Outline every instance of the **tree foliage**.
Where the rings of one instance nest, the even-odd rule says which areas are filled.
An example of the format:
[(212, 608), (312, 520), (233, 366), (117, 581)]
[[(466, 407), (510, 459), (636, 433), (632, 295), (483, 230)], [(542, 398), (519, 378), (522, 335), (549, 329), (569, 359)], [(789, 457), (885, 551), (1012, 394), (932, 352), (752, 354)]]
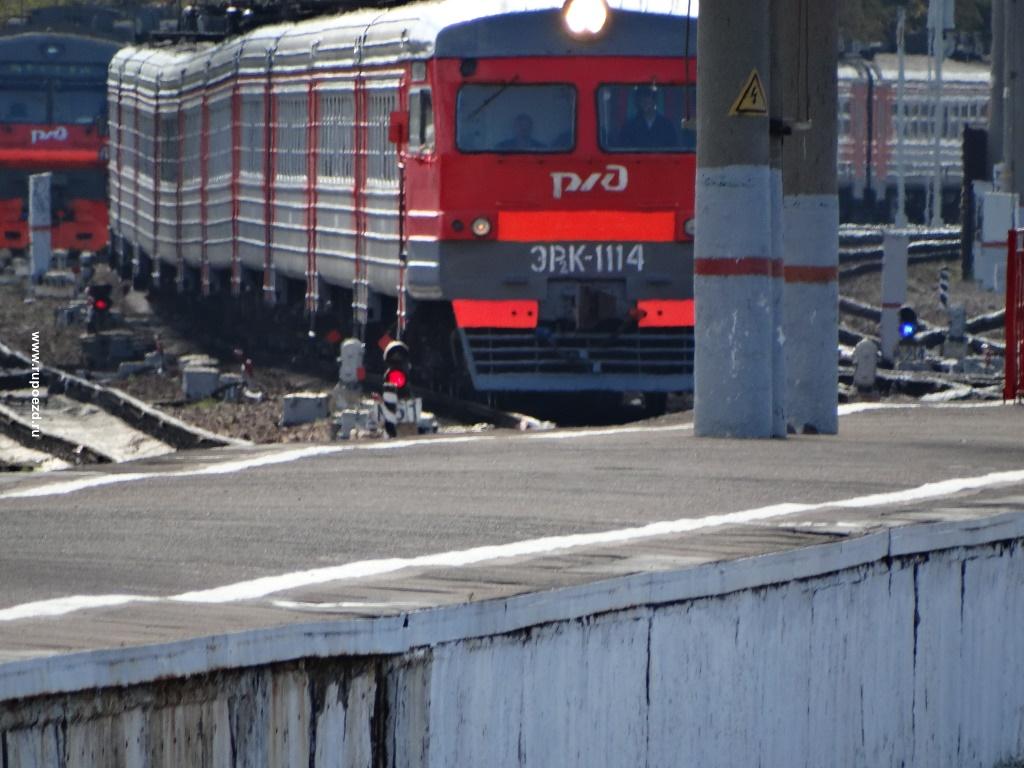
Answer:
[[(895, 33), (898, 10), (902, 5), (907, 11), (907, 35), (921, 37), (925, 34), (928, 12), (928, 0), (841, 0), (839, 15), (840, 32), (845, 40), (855, 40), (864, 43), (882, 43), (887, 49), (895, 46)], [(980, 34), (986, 46), (991, 34), (991, 10), (992, 0), (954, 0), (956, 31), (963, 34)]]

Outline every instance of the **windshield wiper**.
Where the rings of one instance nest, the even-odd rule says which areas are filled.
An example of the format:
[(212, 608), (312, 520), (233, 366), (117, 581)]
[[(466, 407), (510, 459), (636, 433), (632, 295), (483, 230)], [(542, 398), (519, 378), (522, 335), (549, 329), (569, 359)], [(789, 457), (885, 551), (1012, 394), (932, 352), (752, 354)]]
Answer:
[(519, 76), (517, 75), (511, 79), (502, 84), (502, 86), (493, 94), (486, 99), (469, 115), (467, 119), (471, 120), (474, 118), (506, 91), (508, 88), (519, 80)]

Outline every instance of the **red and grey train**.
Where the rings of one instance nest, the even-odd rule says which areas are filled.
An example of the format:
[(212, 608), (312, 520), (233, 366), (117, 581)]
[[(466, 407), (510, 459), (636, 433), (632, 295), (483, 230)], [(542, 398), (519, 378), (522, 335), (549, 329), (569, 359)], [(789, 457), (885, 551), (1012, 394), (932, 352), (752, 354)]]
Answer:
[(355, 331), (376, 320), (395, 326), (434, 351), (425, 366), (465, 368), (477, 392), (682, 391), (692, 388), (693, 310), (692, 257), (695, 157), (696, 20), (688, 17), (685, 0), (663, 14), (613, 8), (601, 34), (575, 36), (565, 25), (560, 2), (549, 0), (443, 0), (264, 27), (221, 43), (127, 48), (116, 55), (109, 70), (111, 232), (113, 249), (139, 273), (215, 296), (255, 290), (271, 301), (299, 289), (309, 313), (351, 305)]
[(116, 42), (68, 34), (44, 33), (25, 33), (0, 36), (0, 248), (25, 249), (29, 241), (27, 207), (28, 175), (52, 171), (53, 206), (52, 247), (74, 251), (97, 251), (106, 246), (108, 234), (106, 175), (106, 82), (108, 65), (119, 46)]
[[(841, 61), (838, 70), (839, 100), (839, 138), (838, 175), (842, 221), (892, 221), (896, 204), (899, 163), (898, 61), (895, 54), (877, 54), (871, 59), (852, 58)], [(963, 175), (962, 140), (964, 127), (986, 127), (990, 90), (990, 65), (949, 59), (944, 62), (942, 103), (938, 130), (943, 196), (942, 207), (945, 221), (959, 221), (960, 193)], [(903, 166), (911, 220), (922, 221), (934, 174), (935, 129), (933, 97), (929, 77), (929, 58), (921, 55), (906, 56), (903, 126), (904, 146)]]

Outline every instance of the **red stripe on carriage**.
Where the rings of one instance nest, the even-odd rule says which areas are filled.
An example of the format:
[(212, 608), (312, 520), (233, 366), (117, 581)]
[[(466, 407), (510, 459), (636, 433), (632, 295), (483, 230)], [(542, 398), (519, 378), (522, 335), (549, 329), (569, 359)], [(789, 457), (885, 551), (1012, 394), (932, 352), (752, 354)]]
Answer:
[(637, 302), (637, 309), (639, 313), (638, 327), (692, 327), (694, 323), (694, 299), (684, 300), (645, 300)]
[(498, 215), (497, 239), (501, 241), (524, 242), (551, 241), (619, 241), (672, 242), (676, 240), (676, 214), (672, 211), (650, 212), (618, 211), (501, 211)]
[(538, 320), (538, 302), (530, 300), (452, 300), (457, 326), (463, 328), (536, 328)]

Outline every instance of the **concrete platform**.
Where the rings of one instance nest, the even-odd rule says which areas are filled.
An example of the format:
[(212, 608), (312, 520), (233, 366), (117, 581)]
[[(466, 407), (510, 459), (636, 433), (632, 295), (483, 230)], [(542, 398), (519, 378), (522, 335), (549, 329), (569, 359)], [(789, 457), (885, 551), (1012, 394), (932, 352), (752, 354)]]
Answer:
[(848, 541), (881, 531), (924, 523), (975, 521), (1024, 510), (1024, 409), (1009, 407), (880, 408), (844, 416), (840, 436), (752, 442), (696, 439), (685, 422), (525, 436), (505, 434), (307, 447), (235, 448), (170, 456), (97, 471), (51, 473), (46, 477), (0, 477), (0, 661), (180, 641), (194, 637), (330, 619), (385, 616), (590, 584), (631, 574), (665, 572)]
[(769, 442), (698, 440), (679, 418), (637, 427), (528, 435), (500, 434), (332, 446), (245, 448), (178, 454), (106, 469), (0, 479), (0, 743), (16, 765), (587, 766), (776, 766), (951, 765), (987, 768), (1024, 754), (1024, 644), (1024, 408), (902, 407), (852, 412), (841, 420), (842, 435)]

